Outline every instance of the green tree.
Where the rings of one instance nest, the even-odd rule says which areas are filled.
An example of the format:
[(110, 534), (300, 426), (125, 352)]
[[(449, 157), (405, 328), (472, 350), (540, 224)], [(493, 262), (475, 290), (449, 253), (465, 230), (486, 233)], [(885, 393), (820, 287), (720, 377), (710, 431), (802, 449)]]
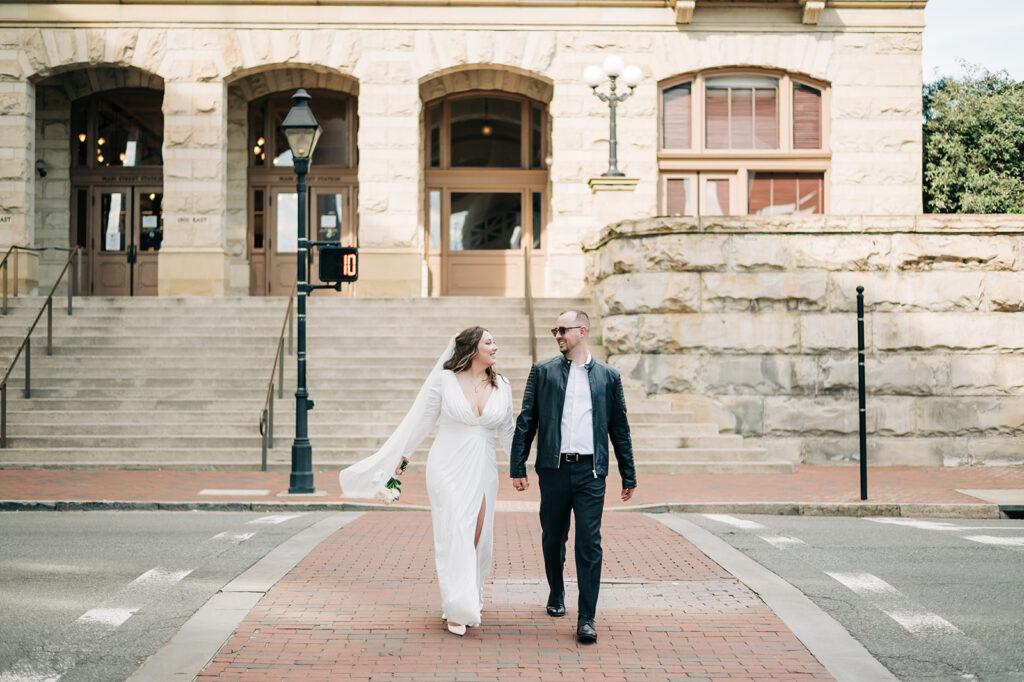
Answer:
[(963, 64), (964, 76), (959, 78), (945, 77), (925, 85), (923, 91), (924, 131), (924, 204), (926, 213), (1024, 213), (1024, 84), (1014, 82), (1006, 71), (992, 73), (980, 67)]

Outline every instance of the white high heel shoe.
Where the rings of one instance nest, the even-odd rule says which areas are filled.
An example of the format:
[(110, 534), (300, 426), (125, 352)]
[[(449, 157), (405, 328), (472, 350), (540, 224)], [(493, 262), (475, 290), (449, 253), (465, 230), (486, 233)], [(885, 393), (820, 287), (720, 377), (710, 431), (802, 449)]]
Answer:
[(448, 622), (447, 627), (448, 631), (460, 637), (465, 635), (467, 629), (465, 625), (459, 625)]

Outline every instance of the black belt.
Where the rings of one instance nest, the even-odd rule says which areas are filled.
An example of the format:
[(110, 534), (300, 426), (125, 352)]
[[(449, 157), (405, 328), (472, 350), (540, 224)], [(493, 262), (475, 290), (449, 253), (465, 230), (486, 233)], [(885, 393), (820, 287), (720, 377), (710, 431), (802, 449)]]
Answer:
[(574, 463), (588, 459), (594, 458), (592, 454), (565, 453), (561, 453), (562, 460), (568, 463)]

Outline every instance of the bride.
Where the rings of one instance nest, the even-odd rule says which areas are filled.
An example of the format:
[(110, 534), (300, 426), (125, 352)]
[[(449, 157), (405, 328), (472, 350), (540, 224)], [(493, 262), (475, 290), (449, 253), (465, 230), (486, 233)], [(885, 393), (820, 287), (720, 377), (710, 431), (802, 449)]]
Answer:
[(451, 633), (463, 636), (467, 626), (480, 625), (483, 585), (491, 567), (494, 509), (498, 485), (495, 440), (496, 432), (507, 459), (514, 429), (512, 398), (509, 382), (494, 369), (498, 348), (489, 332), (479, 326), (467, 328), (453, 338), (425, 382), (406, 417), (377, 453), (340, 471), (339, 480), (344, 495), (351, 497), (375, 497), (385, 486), (391, 475), (400, 476), (404, 465), (440, 417), (440, 427), (426, 460), (426, 485), (431, 507), (437, 575), (441, 593), (443, 616)]

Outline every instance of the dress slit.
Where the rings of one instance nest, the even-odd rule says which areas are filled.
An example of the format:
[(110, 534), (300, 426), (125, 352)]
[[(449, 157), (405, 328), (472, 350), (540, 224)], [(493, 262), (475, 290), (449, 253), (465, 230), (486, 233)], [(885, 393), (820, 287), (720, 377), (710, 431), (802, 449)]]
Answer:
[(478, 548), (480, 539), (482, 538), (484, 525), (486, 520), (486, 513), (487, 497), (485, 493), (481, 497), (481, 501), (476, 521), (476, 525), (474, 531), (474, 548)]

